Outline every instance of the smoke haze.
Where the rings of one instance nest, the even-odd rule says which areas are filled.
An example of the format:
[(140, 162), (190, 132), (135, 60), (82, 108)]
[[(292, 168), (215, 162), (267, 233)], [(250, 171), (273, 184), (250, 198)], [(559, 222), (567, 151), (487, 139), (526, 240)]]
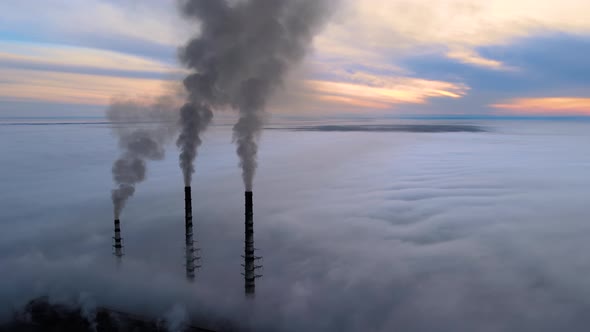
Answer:
[(141, 100), (128, 100), (122, 99), (114, 101), (107, 111), (107, 118), (113, 123), (112, 131), (117, 138), (121, 154), (119, 158), (113, 163), (112, 173), (116, 188), (112, 190), (112, 197), (115, 219), (118, 219), (128, 199), (135, 193), (135, 185), (145, 180), (146, 174), (146, 162), (152, 160), (162, 160), (165, 155), (165, 144), (173, 138), (176, 132), (176, 122), (174, 117), (175, 99), (169, 96), (163, 96), (152, 102)]
[[(257, 165), (258, 140), (266, 115), (265, 110), (268, 100), (276, 89), (281, 86), (287, 71), (303, 59), (314, 36), (328, 16), (330, 0), (253, 0), (233, 2), (227, 1), (187, 0), (179, 2), (182, 13), (188, 18), (201, 22), (199, 36), (191, 40), (181, 51), (180, 58), (186, 66), (196, 71), (184, 81), (193, 101), (213, 107), (230, 106), (239, 111), (239, 119), (233, 129), (233, 137), (236, 144), (244, 183), (246, 190), (251, 190), (254, 175)], [(183, 165), (183, 169), (191, 169), (187, 166)]]

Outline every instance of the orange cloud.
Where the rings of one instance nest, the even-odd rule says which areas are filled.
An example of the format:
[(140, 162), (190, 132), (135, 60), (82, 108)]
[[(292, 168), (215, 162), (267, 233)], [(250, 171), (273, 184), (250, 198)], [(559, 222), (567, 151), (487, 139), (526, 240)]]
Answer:
[(112, 97), (127, 95), (135, 96), (140, 95), (161, 95), (165, 88), (162, 80), (100, 76), (96, 75), (13, 69), (0, 69), (0, 99), (7, 100), (30, 100), (81, 104), (108, 105)]
[(353, 82), (310, 80), (305, 83), (313, 94), (317, 94), (319, 99), (329, 103), (377, 109), (387, 109), (399, 104), (425, 104), (428, 99), (437, 97), (458, 98), (462, 97), (468, 89), (465, 85), (447, 82), (428, 80), (415, 78), (401, 77), (386, 78), (365, 73), (353, 73), (350, 77)]
[(507, 110), (525, 114), (560, 115), (577, 115), (590, 116), (590, 98), (562, 97), (548, 97), (544, 98), (524, 98), (512, 99), (502, 103), (489, 105), (492, 107), (504, 110)]
[(386, 103), (375, 101), (368, 100), (357, 97), (344, 96), (324, 95), (319, 95), (317, 99), (328, 104), (342, 105), (346, 105), (350, 108), (365, 109), (386, 109), (391, 107), (391, 105)]
[(271, 109), (276, 112), (293, 113), (310, 112), (314, 113), (345, 112), (354, 112), (372, 110), (392, 111), (402, 104), (426, 104), (432, 98), (462, 98), (470, 88), (462, 83), (423, 79), (406, 76), (400, 73), (384, 74), (361, 70), (351, 71), (346, 69), (314, 62), (312, 70), (330, 79), (305, 79), (310, 76), (308, 72), (301, 72), (287, 80), (287, 86), (278, 92), (271, 102)]
[(455, 50), (448, 51), (446, 55), (448, 58), (457, 60), (463, 63), (497, 70), (509, 70), (512, 69), (499, 61), (490, 59), (483, 57), (474, 50), (466, 49), (455, 49)]
[(506, 65), (495, 60), (483, 57), (475, 51), (482, 46), (509, 44), (516, 39), (550, 31), (580, 34), (590, 33), (590, 22), (587, 18), (590, 7), (590, 1), (584, 0), (487, 0), (436, 0), (342, 0), (343, 5), (325, 31), (316, 41), (317, 52), (320, 56), (327, 54), (331, 58), (338, 58), (351, 64), (359, 64), (378, 61), (385, 63), (394, 64), (397, 57), (424, 51), (435, 51), (445, 53), (447, 57), (475, 66), (496, 70), (506, 69)]

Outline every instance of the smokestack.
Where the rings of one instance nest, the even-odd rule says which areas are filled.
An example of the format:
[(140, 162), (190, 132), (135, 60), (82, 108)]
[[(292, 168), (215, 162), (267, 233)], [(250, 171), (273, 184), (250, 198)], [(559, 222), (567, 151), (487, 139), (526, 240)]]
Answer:
[(107, 117), (112, 123), (112, 132), (118, 139), (118, 144), (121, 149), (121, 154), (112, 167), (112, 175), (116, 186), (111, 193), (115, 219), (118, 219), (129, 198), (133, 196), (137, 185), (145, 180), (147, 173), (147, 162), (151, 160), (155, 161), (164, 159), (166, 143), (174, 137), (177, 131), (177, 113), (172, 111), (177, 107), (173, 97), (162, 96), (147, 104), (145, 98), (138, 101), (123, 99), (118, 99), (113, 102), (106, 112)]
[(120, 263), (123, 255), (122, 250), (123, 246), (122, 245), (122, 241), (120, 225), (120, 220), (115, 218), (114, 223), (114, 243), (113, 247), (115, 250), (114, 254), (117, 258), (117, 262)]
[(255, 279), (261, 277), (261, 275), (257, 275), (256, 270), (262, 267), (254, 263), (262, 257), (255, 256), (254, 237), (253, 208), (253, 195), (252, 191), (245, 191), (245, 239), (244, 266), (245, 293), (249, 296), (253, 296), (255, 292)]
[(303, 60), (312, 42), (331, 12), (331, 0), (179, 0), (181, 12), (186, 18), (199, 23), (199, 33), (180, 50), (179, 57), (182, 64), (192, 72), (182, 81), (188, 94), (186, 103), (181, 109), (181, 133), (176, 144), (181, 148), (180, 162), (186, 187), (190, 185), (197, 149), (201, 143), (201, 132), (205, 130), (211, 120), (213, 111), (230, 108), (239, 111), (239, 119), (233, 128), (233, 139), (237, 146), (236, 152), (239, 156), (246, 197), (246, 209), (244, 270), (246, 293), (254, 293), (254, 283), (256, 276), (253, 235), (252, 196), (253, 181), (257, 165), (258, 140), (267, 115), (266, 107), (275, 90), (282, 86), (289, 71)]
[(315, 36), (320, 30), (331, 13), (332, 0), (179, 0), (181, 11), (185, 18), (199, 22), (199, 33), (179, 51), (180, 62), (192, 72), (182, 81), (188, 94), (188, 101), (181, 109), (181, 134), (177, 142), (182, 151), (180, 159), (185, 179), (185, 185), (189, 185), (197, 149), (200, 144), (200, 132), (206, 128), (212, 117), (212, 111), (229, 108), (239, 111), (239, 119), (233, 128), (233, 139), (236, 144), (246, 192), (251, 191), (257, 166), (258, 140), (267, 117), (266, 108), (271, 96), (283, 85), (289, 71), (303, 60)]
[(195, 249), (194, 245), (193, 236), (192, 208), (191, 188), (190, 186), (185, 186), (185, 239), (186, 277), (190, 282), (194, 281), (195, 277), (195, 269), (201, 267), (194, 263), (200, 259), (195, 253), (197, 253), (199, 249)]

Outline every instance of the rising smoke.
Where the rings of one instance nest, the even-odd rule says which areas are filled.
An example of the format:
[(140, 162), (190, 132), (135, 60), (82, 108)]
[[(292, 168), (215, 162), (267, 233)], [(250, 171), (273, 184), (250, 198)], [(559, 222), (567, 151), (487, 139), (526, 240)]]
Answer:
[(194, 169), (194, 161), (197, 155), (197, 148), (201, 145), (202, 141), (200, 137), (200, 133), (205, 130), (211, 121), (213, 115), (210, 107), (204, 103), (195, 100), (187, 103), (180, 109), (180, 119), (181, 133), (177, 140), (177, 145), (181, 150), (179, 159), (181, 168), (183, 172), (185, 186), (190, 186)]
[(197, 20), (200, 24), (200, 34), (189, 42), (180, 52), (180, 61), (195, 72), (183, 80), (191, 100), (181, 112), (193, 121), (191, 126), (183, 125), (183, 134), (187, 139), (178, 140), (186, 159), (181, 156), (181, 166), (186, 174), (192, 172), (193, 147), (184, 148), (198, 140), (199, 130), (206, 126), (205, 120), (209, 119), (210, 109), (229, 106), (239, 111), (239, 120), (233, 128), (233, 137), (236, 144), (246, 190), (251, 191), (255, 171), (258, 146), (257, 141), (264, 123), (266, 106), (269, 98), (276, 89), (281, 86), (289, 69), (302, 60), (314, 36), (327, 16), (330, 0), (248, 0), (240, 1), (180, 0), (181, 12), (188, 18)]
[(147, 103), (134, 100), (115, 100), (107, 111), (107, 118), (113, 122), (113, 133), (117, 136), (122, 155), (113, 163), (112, 174), (116, 187), (112, 192), (112, 197), (115, 219), (118, 218), (128, 199), (134, 194), (136, 185), (144, 180), (146, 176), (146, 161), (151, 160), (162, 160), (165, 155), (165, 144), (173, 138), (177, 131), (177, 113), (173, 110), (178, 107), (174, 97), (164, 96)]

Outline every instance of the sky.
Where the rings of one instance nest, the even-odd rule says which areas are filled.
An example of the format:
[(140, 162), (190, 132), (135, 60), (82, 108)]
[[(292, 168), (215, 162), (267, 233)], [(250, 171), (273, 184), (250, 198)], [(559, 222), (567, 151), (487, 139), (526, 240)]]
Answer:
[[(293, 72), (271, 106), (271, 112), (322, 116), (345, 113), (368, 115), (573, 116), (590, 116), (590, 59), (586, 56), (590, 50), (590, 22), (587, 18), (590, 2), (583, 0), (489, 0), (436, 0), (340, 0), (335, 2), (331, 20), (317, 36), (304, 63)], [(0, 115), (17, 116), (54, 114), (67, 111), (80, 116), (99, 114), (115, 97), (126, 96), (138, 97), (165, 94), (176, 87), (186, 72), (178, 63), (176, 52), (200, 28), (180, 18), (175, 0), (46, 0), (8, 0), (0, 3)]]

